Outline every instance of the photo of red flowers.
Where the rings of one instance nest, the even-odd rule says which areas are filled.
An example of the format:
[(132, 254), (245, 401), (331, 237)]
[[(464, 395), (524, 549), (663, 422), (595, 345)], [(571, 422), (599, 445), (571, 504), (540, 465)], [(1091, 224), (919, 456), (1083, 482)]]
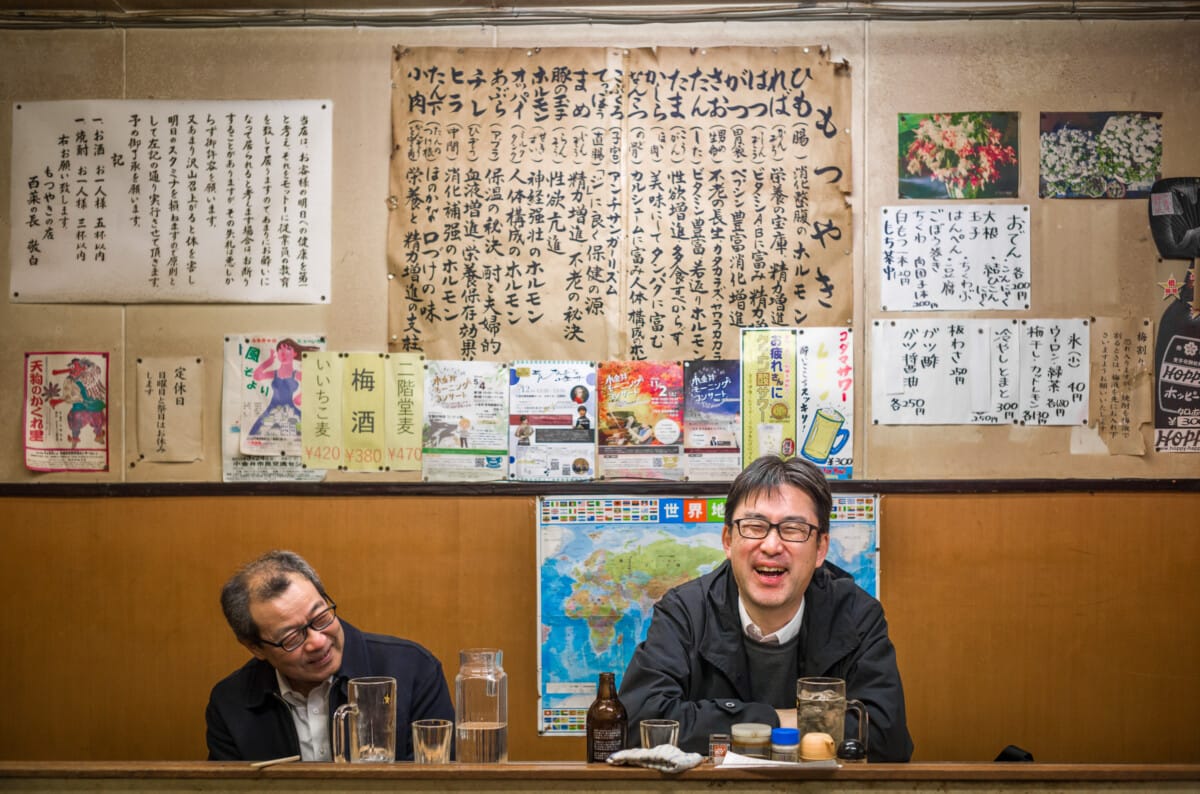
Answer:
[(899, 150), (899, 198), (970, 199), (1017, 197), (1019, 187), (1018, 148), (1018, 114), (1014, 112), (957, 112), (924, 114), (898, 114)]

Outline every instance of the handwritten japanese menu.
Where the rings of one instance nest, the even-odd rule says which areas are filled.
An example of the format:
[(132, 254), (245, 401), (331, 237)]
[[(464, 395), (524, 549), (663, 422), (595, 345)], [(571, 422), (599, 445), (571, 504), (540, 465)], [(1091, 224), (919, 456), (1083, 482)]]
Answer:
[(878, 320), (872, 327), (872, 417), (876, 424), (984, 424), (1081, 425), (1088, 421), (1090, 321), (1081, 319), (984, 320), (972, 319), (940, 320)]
[(888, 206), (881, 208), (881, 307), (887, 311), (944, 310), (1001, 310), (1028, 309), (1031, 299), (1030, 222), (1028, 205), (1004, 204), (955, 204)]

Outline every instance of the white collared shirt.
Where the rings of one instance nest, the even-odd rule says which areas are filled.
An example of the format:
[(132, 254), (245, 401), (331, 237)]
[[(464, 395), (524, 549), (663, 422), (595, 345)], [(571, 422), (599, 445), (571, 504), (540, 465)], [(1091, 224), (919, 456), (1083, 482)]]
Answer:
[(804, 600), (791, 620), (777, 631), (767, 635), (763, 634), (761, 630), (750, 618), (740, 595), (738, 601), (738, 609), (744, 633), (747, 637), (761, 643), (772, 643), (785, 644), (798, 635), (801, 626), (805, 604)]
[(303, 761), (328, 762), (332, 760), (329, 726), (329, 695), (332, 679), (328, 679), (315, 687), (305, 696), (294, 689), (283, 675), (276, 670), (277, 679), (281, 696), (289, 706), (299, 739), (301, 757)]

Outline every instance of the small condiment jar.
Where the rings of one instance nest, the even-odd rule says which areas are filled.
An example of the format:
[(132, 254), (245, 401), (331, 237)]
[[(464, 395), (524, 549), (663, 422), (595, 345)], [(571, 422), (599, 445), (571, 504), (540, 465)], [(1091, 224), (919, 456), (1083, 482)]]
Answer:
[(709, 735), (709, 757), (713, 765), (720, 765), (724, 760), (726, 753), (730, 750), (731, 739), (729, 734), (721, 733), (713, 733)]
[(731, 727), (732, 744), (731, 752), (750, 757), (769, 759), (772, 727), (764, 723), (737, 723)]
[(781, 728), (773, 728), (771, 735), (771, 760), (796, 763), (799, 759), (799, 731), (794, 728)]

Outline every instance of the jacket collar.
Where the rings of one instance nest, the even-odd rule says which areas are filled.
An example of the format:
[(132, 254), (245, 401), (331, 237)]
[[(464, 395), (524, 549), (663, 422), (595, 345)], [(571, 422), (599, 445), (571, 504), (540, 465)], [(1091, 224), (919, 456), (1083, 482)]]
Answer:
[[(350, 678), (369, 675), (369, 662), (366, 642), (363, 633), (344, 620), (340, 619), (343, 630), (343, 646), (342, 665), (334, 675), (331, 697), (339, 692), (344, 703), (347, 693), (347, 683)], [(246, 707), (252, 710), (262, 708), (279, 695), (279, 688), (274, 668), (267, 661), (255, 658), (248, 663), (250, 669), (244, 694)]]

